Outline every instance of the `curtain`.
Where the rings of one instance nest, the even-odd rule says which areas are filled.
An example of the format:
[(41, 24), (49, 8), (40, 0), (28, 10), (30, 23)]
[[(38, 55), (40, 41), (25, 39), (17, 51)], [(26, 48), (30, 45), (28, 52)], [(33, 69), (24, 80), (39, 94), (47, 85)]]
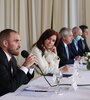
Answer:
[[(74, 26), (82, 24), (86, 24), (89, 22), (87, 21), (90, 17), (87, 16), (89, 15), (88, 12), (89, 12), (87, 8), (89, 7), (90, 8), (88, 3), (90, 2), (89, 0), (0, 0), (0, 31), (6, 28), (11, 28), (19, 32), (21, 39), (21, 43), (22, 47), (21, 47), (20, 51), (24, 49), (30, 51), (31, 46), (38, 40), (43, 31), (44, 31), (48, 28), (52, 28), (57, 31), (59, 32), (60, 28), (64, 27), (64, 26), (72, 28)], [(22, 59), (20, 55), (17, 59), (20, 64), (22, 61)]]

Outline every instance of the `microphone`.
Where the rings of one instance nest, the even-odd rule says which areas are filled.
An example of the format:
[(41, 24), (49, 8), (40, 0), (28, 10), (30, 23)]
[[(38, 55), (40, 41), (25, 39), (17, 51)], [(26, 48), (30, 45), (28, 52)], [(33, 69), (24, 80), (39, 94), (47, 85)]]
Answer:
[[(29, 55), (29, 53), (25, 50), (24, 49), (21, 53), (21, 54), (23, 58), (27, 58)], [(40, 67), (38, 65), (34, 64), (35, 65), (38, 67)]]
[(23, 58), (27, 58), (29, 55), (29, 53), (25, 50), (24, 49), (21, 53), (21, 54)]
[[(24, 49), (21, 53), (21, 54), (23, 58), (27, 58), (29, 55), (29, 53), (25, 50)], [(33, 65), (37, 66), (38, 68), (40, 67), (36, 64)]]

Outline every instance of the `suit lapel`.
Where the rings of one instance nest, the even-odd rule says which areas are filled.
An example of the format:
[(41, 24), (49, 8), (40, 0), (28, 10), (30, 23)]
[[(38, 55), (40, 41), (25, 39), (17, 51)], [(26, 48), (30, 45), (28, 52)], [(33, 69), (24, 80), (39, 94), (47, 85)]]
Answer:
[[(4, 64), (8, 72), (11, 73), (11, 71), (9, 63), (7, 58), (3, 50), (0, 48), (0, 62)], [(17, 69), (16, 68), (17, 64), (14, 57), (12, 57), (12, 61), (13, 73), (15, 75)]]

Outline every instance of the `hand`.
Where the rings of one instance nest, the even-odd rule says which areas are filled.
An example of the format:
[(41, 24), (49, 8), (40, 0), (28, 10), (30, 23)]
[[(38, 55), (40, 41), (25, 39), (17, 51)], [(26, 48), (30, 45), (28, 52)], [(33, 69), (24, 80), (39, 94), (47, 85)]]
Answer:
[(61, 66), (60, 70), (62, 73), (70, 71), (69, 70), (68, 65), (66, 65), (62, 67)]
[(23, 66), (28, 67), (26, 68), (32, 67), (33, 64), (37, 64), (37, 60), (36, 56), (35, 56), (31, 54), (32, 55), (30, 55), (26, 58), (24, 64), (23, 62)]
[(55, 53), (57, 54), (57, 51), (55, 46), (53, 46), (50, 50)]
[(75, 59), (76, 60), (80, 61), (81, 57), (82, 56), (76, 56)]

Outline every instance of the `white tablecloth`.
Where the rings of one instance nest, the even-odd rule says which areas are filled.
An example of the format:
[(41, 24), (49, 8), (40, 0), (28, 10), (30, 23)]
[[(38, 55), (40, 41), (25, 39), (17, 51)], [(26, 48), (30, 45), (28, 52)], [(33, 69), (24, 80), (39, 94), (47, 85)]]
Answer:
[[(63, 86), (62, 89), (64, 89), (63, 94), (61, 95), (56, 94), (54, 91), (56, 89), (50, 87), (47, 83), (43, 77), (40, 77), (34, 80), (29, 82), (29, 84), (25, 85), (22, 86), (13, 93), (9, 93), (1, 97), (0, 96), (0, 100), (90, 100), (90, 86), (78, 86), (77, 90), (76, 91), (71, 87), (73, 86)], [(77, 80), (77, 84), (89, 84), (90, 82), (90, 71), (84, 70), (85, 69), (81, 70), (80, 69), (79, 73)], [(31, 87), (33, 90), (33, 87), (39, 88), (43, 90), (44, 89), (48, 90), (47, 91), (51, 90), (53, 92), (34, 92), (28, 91), (24, 91), (22, 90), (26, 88), (27, 87)], [(63, 78), (61, 81), (61, 83), (70, 83), (71, 81), (70, 82), (70, 77), (68, 78)], [(48, 77), (47, 75), (47, 78), (51, 84), (54, 84), (53, 79), (52, 77)]]

